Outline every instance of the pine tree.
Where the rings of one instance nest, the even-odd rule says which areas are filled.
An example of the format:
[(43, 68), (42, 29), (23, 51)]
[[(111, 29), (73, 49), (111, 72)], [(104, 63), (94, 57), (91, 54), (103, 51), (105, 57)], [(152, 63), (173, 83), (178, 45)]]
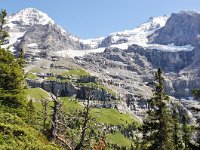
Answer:
[(173, 138), (172, 129), (172, 118), (170, 112), (170, 111), (167, 105), (169, 100), (169, 97), (165, 95), (164, 90), (162, 72), (160, 68), (159, 68), (155, 76), (156, 85), (152, 99), (150, 101), (150, 109), (147, 113), (148, 115), (143, 124), (143, 139), (147, 144), (147, 148), (145, 149), (154, 150), (174, 150)]

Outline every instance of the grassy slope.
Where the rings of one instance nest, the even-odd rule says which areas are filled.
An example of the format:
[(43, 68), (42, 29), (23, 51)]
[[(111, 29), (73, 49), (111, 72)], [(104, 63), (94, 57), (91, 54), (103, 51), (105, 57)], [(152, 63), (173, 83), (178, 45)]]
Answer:
[(10, 150), (14, 149), (19, 150), (25, 149), (50, 150), (59, 150), (60, 148), (54, 144), (49, 142), (48, 141), (44, 136), (33, 128), (29, 126), (20, 118), (14, 115), (8, 113), (2, 112), (0, 112), (0, 149), (5, 150), (3, 149)]
[(114, 125), (119, 125), (123, 124), (124, 125), (129, 124), (133, 122), (133, 120), (130, 115), (126, 114), (121, 114), (115, 109), (99, 108), (95, 108), (91, 111), (93, 115), (93, 117), (97, 118), (97, 121), (100, 122), (107, 124)]
[[(96, 108), (93, 108), (91, 111), (92, 117), (95, 118), (99, 122), (111, 125), (123, 125), (125, 126), (133, 122), (138, 122), (138, 120), (133, 118), (131, 115), (127, 114), (123, 114), (119, 113), (116, 109)], [(106, 135), (106, 139), (107, 139), (109, 143), (117, 144), (120, 146), (125, 146), (130, 147), (131, 143), (132, 143), (131, 140), (125, 137), (121, 133), (117, 132), (115, 133)], [(77, 111), (75, 110), (79, 110), (83, 109), (83, 106), (78, 103), (75, 99), (66, 97), (62, 97), (61, 100), (63, 103), (64, 111), (68, 113), (71, 113)], [(44, 91), (38, 88), (39, 89), (29, 89), (28, 91), (29, 95), (35, 96), (34, 97), (34, 98), (39, 97), (36, 95), (39, 93), (45, 92)], [(36, 102), (34, 102), (35, 107), (40, 110), (42, 107), (40, 103)], [(37, 94), (33, 94), (29, 94), (33, 92), (36, 92)], [(49, 113), (50, 111), (50, 106), (48, 111)], [(49, 104), (52, 105), (52, 103)]]
[(29, 89), (25, 89), (25, 92), (29, 98), (37, 99), (41, 99), (43, 97), (44, 98), (48, 98), (49, 97), (49, 93), (44, 90), (40, 88), (31, 88)]
[[(135, 121), (133, 117), (128, 114), (123, 114), (119, 113), (116, 109), (96, 108), (93, 108), (91, 111), (92, 117), (97, 119), (96, 120), (99, 122), (111, 125), (123, 125), (125, 126), (134, 122), (141, 123), (136, 119)], [(108, 134), (107, 133), (106, 138), (109, 143), (116, 144), (120, 145), (118, 146), (123, 146), (130, 147), (132, 143), (134, 142), (129, 139), (125, 137), (124, 136), (124, 135), (119, 132), (117, 132), (113, 134)], [(71, 99), (64, 97), (66, 98), (61, 98), (64, 105), (64, 109), (69, 113), (72, 111), (83, 109), (83, 108), (78, 102), (74, 100), (69, 100)]]

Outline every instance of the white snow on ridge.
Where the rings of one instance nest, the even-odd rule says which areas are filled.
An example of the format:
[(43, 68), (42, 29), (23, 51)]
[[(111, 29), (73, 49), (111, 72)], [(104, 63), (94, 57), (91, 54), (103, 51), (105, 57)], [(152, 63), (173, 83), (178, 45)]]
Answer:
[(149, 18), (151, 19), (147, 22), (132, 30), (126, 30), (122, 32), (111, 33), (111, 35), (113, 39), (113, 43), (115, 43), (120, 40), (124, 40), (122, 39), (129, 41), (126, 43), (136, 44), (140, 46), (146, 46), (148, 42), (148, 41), (147, 37), (153, 33), (157, 30), (165, 26), (165, 24), (168, 18), (167, 16), (160, 16), (162, 17)]
[(8, 17), (8, 24), (11, 24), (12, 22), (19, 21), (25, 25), (30, 25), (39, 24), (44, 25), (50, 23), (55, 24), (55, 22), (46, 14), (36, 9), (32, 8), (27, 8), (23, 10), (14, 15)]

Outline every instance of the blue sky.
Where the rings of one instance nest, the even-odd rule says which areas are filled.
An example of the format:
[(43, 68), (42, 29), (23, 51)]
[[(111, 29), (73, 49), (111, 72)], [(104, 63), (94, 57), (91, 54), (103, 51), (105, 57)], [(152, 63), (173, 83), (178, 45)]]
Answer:
[(32, 7), (42, 11), (46, 13), (57, 23), (65, 29), (74, 34), (84, 39), (89, 38), (93, 38), (101, 36), (105, 36), (112, 32), (121, 31), (127, 29), (131, 29), (137, 26), (146, 21), (151, 17), (156, 16), (169, 15), (173, 12), (178, 12), (182, 10), (195, 10), (200, 11), (200, 0), (0, 0), (0, 8), (6, 9), (9, 14), (11, 14), (20, 11), (20, 10), (28, 7)]

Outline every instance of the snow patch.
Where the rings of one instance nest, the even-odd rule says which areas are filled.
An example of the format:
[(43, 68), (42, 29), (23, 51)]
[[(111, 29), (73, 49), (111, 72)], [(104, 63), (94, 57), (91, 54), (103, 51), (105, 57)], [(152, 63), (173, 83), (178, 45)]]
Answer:
[(32, 44), (28, 44), (27, 47), (37, 47), (39, 45), (36, 43), (30, 43)]
[(191, 51), (195, 48), (191, 45), (179, 46), (175, 46), (173, 42), (172, 44), (165, 45), (153, 44), (149, 44), (144, 48), (149, 49), (155, 49), (168, 52), (172, 52), (187, 51)]
[(72, 58), (77, 57), (82, 57), (91, 53), (100, 53), (104, 51), (106, 49), (104, 48), (97, 48), (99, 49), (85, 50), (65, 50), (54, 52), (55, 55), (61, 57), (68, 57)]

